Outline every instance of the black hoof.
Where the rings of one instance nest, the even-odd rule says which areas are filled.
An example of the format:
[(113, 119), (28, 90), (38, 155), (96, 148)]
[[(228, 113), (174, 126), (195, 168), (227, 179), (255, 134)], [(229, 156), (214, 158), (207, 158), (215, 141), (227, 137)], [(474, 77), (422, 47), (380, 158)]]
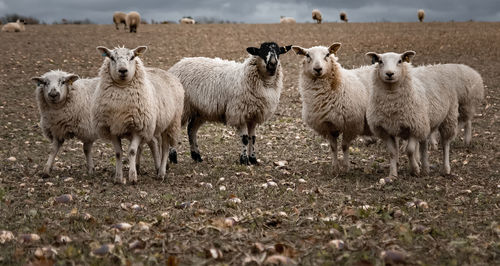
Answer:
[(43, 172), (39, 174), (41, 178), (46, 179), (50, 177), (50, 174)]
[(257, 163), (257, 158), (254, 156), (250, 156), (249, 159), (250, 164), (256, 165), (258, 162)]
[[(177, 154), (176, 150), (171, 150), (169, 153), (169, 158), (170, 162), (177, 164), (178, 163), (177, 158)], [(201, 157), (200, 158), (201, 160)]]
[(249, 165), (249, 159), (247, 155), (246, 154), (242, 154), (241, 156), (240, 154), (240, 164)]
[(191, 152), (191, 156), (193, 160), (197, 162), (201, 162), (203, 161), (200, 154), (196, 152), (192, 151)]

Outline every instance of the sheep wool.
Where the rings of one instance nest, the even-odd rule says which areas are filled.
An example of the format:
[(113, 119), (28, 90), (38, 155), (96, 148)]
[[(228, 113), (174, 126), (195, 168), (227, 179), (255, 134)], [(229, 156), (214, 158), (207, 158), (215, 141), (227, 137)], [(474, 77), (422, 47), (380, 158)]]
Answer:
[(418, 18), (420, 22), (423, 22), (425, 15), (425, 13), (423, 9), (419, 9), (417, 13)]
[(6, 24), (2, 26), (2, 32), (20, 32), (25, 31), (25, 29), (24, 22), (23, 22), (18, 19), (16, 22), (11, 22)]
[(317, 9), (313, 9), (312, 12), (312, 19), (315, 20), (316, 20), (317, 24), (321, 24), (322, 22), (322, 16), (321, 12)]
[(180, 24), (195, 24), (195, 20), (194, 19), (185, 17), (185, 18), (180, 19)]
[(131, 11), (133, 12), (129, 12), (126, 17), (126, 25), (131, 33), (133, 32), (137, 33), (137, 29), (141, 23), (141, 17), (139, 13), (135, 11)]
[(124, 24), (124, 29), (128, 28), (127, 27), (127, 23), (126, 21), (127, 15), (126, 13), (117, 11), (118, 12), (114, 12), (113, 17), (113, 21), (117, 30), (119, 29), (119, 25), (122, 24)]
[(282, 16), (280, 19), (280, 23), (283, 24), (295, 24), (296, 22), (295, 18), (291, 17), (286, 17)]

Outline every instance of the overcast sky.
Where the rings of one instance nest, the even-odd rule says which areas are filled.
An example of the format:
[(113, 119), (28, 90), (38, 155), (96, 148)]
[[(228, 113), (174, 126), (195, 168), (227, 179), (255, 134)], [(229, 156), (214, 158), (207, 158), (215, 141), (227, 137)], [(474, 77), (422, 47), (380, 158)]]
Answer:
[(10, 13), (32, 16), (48, 23), (59, 21), (63, 18), (74, 20), (88, 19), (99, 24), (112, 24), (112, 12), (117, 11), (137, 11), (149, 22), (153, 19), (157, 21), (162, 21), (166, 20), (175, 21), (184, 16), (201, 17), (212, 17), (225, 20), (249, 23), (274, 23), (279, 21), (280, 15), (295, 17), (298, 22), (312, 21), (311, 16), (311, 9), (318, 8), (323, 14), (323, 21), (339, 21), (338, 15), (340, 11), (346, 11), (350, 22), (390, 21), (394, 22), (415, 21), (417, 9), (424, 8), (426, 15), (426, 21), (464, 21), (468, 20), (483, 21), (500, 21), (500, 0), (294, 0), (290, 1), (282, 0), (268, 1), (262, 0), (122, 0), (0, 0), (0, 16)]

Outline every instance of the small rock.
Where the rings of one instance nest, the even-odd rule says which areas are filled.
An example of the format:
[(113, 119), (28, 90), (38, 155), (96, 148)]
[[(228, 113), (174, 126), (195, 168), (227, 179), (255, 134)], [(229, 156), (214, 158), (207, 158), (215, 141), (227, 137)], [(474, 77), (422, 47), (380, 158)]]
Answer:
[(168, 212), (162, 212), (160, 215), (161, 217), (166, 218), (170, 215), (169, 214)]
[(47, 247), (39, 248), (36, 249), (34, 254), (36, 258), (41, 259), (52, 259), (56, 257), (58, 253), (57, 254), (57, 250), (50, 246)]
[(299, 181), (297, 182), (302, 183), (306, 183), (306, 180), (302, 178), (301, 178), (297, 180)]
[(139, 194), (141, 198), (145, 198), (148, 194), (148, 193), (144, 191), (140, 191)]
[(62, 181), (65, 182), (70, 182), (74, 181), (74, 178), (70, 177), (66, 178)]
[(129, 229), (133, 226), (131, 224), (123, 222), (124, 223), (120, 223), (110, 226), (113, 228), (120, 229), (118, 230), (124, 231)]
[(288, 163), (287, 161), (283, 160), (279, 161), (274, 162), (274, 165), (278, 167), (278, 168), (286, 166)]
[(93, 216), (88, 213), (84, 213), (82, 217), (85, 221), (91, 221), (95, 220)]
[(285, 217), (287, 217), (287, 213), (283, 211), (279, 211), (281, 212), (278, 212), (278, 216)]
[(142, 222), (139, 222), (136, 226), (138, 230), (143, 231), (149, 231), (150, 227), (149, 224), (146, 223), (141, 221)]
[(22, 243), (26, 243), (38, 241), (40, 240), (40, 236), (36, 234), (22, 234), (20, 235), (19, 236), (19, 241)]
[(121, 244), (122, 240), (120, 235), (118, 234), (116, 234), (114, 238), (114, 243), (117, 244)]
[(428, 209), (429, 207), (427, 203), (428, 202), (423, 201), (419, 201), (418, 200), (417, 205), (420, 209)]
[(213, 248), (209, 248), (211, 249), (206, 250), (206, 254), (207, 258), (220, 259), (224, 258), (222, 253), (219, 249)]
[(228, 217), (230, 218), (225, 218), (224, 221), (224, 226), (229, 227), (233, 227), (235, 225), (236, 221), (236, 219), (232, 217)]
[(131, 209), (135, 210), (133, 211), (138, 211), (142, 209), (142, 207), (140, 205), (136, 204), (135, 204), (131, 206)]
[(219, 177), (219, 182), (222, 182), (226, 180), (224, 179), (226, 178), (222, 177), (220, 179)]
[(16, 157), (10, 156), (12, 157), (7, 158), (7, 160), (11, 162), (15, 162), (17, 160)]
[(226, 191), (226, 186), (223, 185), (219, 187), (219, 190), (222, 191)]
[(228, 200), (230, 203), (239, 204), (242, 202), (239, 198), (235, 197), (231, 198)]
[(336, 239), (329, 241), (328, 245), (333, 248), (339, 250), (344, 248), (344, 241), (339, 239)]
[(338, 238), (342, 237), (342, 233), (336, 229), (335, 228), (331, 228), (329, 231), (329, 234), (337, 238)]
[(267, 182), (268, 185), (272, 187), (277, 187), (278, 186), (276, 182), (272, 181)]
[(401, 264), (405, 263), (406, 257), (407, 256), (403, 253), (399, 251), (395, 250), (388, 250), (386, 251), (382, 251), (381, 253), (381, 257), (386, 263), (395, 264)]
[(52, 182), (47, 182), (44, 184), (50, 187), (54, 185)]
[(268, 185), (267, 183), (263, 183), (262, 185), (261, 183), (261, 188), (265, 189), (269, 186)]
[(114, 247), (114, 245), (112, 244), (106, 244), (96, 249), (92, 252), (95, 255), (102, 256), (107, 254), (113, 251)]
[(70, 194), (64, 194), (55, 198), (55, 202), (60, 203), (68, 203), (72, 201), (73, 199), (72, 195)]
[(72, 242), (72, 240), (69, 236), (63, 235), (61, 235), (56, 238), (56, 242), (60, 244), (66, 244)]
[(211, 189), (213, 188), (212, 184), (208, 182), (201, 182), (199, 185), (203, 187), (207, 187), (205, 188)]
[(6, 242), (9, 242), (14, 239), (14, 236), (12, 232), (10, 231), (9, 231), (4, 230), (0, 231), (0, 244), (2, 244)]

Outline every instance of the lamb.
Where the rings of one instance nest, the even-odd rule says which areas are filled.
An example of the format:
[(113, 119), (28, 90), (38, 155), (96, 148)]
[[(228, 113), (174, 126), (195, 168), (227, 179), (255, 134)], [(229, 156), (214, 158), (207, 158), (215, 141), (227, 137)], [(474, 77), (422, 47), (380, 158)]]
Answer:
[[(165, 177), (168, 157), (172, 161), (176, 161), (176, 154), (172, 153), (168, 156), (169, 146), (174, 146), (178, 143), (184, 99), (184, 91), (178, 79), (166, 71), (155, 68), (146, 68), (139, 56), (145, 52), (148, 47), (140, 46), (132, 50), (123, 47), (110, 50), (105, 47), (100, 46), (96, 48), (105, 58), (99, 72), (100, 80), (95, 93), (95, 103), (91, 109), (95, 127), (99, 136), (112, 141), (115, 150), (116, 162), (115, 182), (126, 183), (122, 170), (122, 157), (121, 138), (127, 138), (131, 139), (128, 153), (129, 157), (129, 182), (137, 183), (137, 173), (135, 165), (138, 146), (142, 141), (149, 143), (151, 148), (156, 149), (153, 143), (156, 137), (161, 143), (161, 161), (158, 171), (158, 176), (163, 179)], [(157, 150), (153, 150), (153, 154), (157, 154)]]
[(281, 16), (280, 19), (280, 23), (283, 24), (295, 24), (296, 22), (296, 21), (293, 17), (289, 17)]
[(129, 12), (126, 17), (126, 26), (128, 26), (130, 32), (137, 32), (137, 29), (141, 23), (141, 18), (139, 13), (134, 11), (130, 12)]
[(126, 31), (127, 27), (127, 24), (126, 19), (127, 15), (126, 13), (117, 11), (113, 15), (113, 21), (117, 30), (119, 30), (119, 26), (120, 24), (124, 24), (124, 28)]
[(348, 21), (348, 20), (346, 12), (342, 12), (344, 11), (340, 12), (340, 20), (345, 22), (346, 24)]
[(318, 46), (307, 49), (297, 46), (292, 47), (297, 54), (304, 56), (299, 79), (299, 89), (302, 100), (302, 118), (305, 123), (320, 135), (328, 140), (332, 153), (332, 164), (335, 174), (340, 171), (337, 155), (337, 139), (342, 133), (343, 168), (347, 171), (349, 167), (349, 145), (358, 135), (370, 135), (370, 131), (365, 121), (366, 107), (369, 95), (368, 91), (357, 75), (357, 71), (361, 72), (365, 70), (346, 70), (338, 63), (337, 52), (340, 48), (341, 43), (334, 43), (330, 47)]
[(290, 50), (291, 46), (280, 47), (274, 42), (266, 42), (261, 44), (260, 48), (248, 47), (247, 52), (251, 55), (243, 62), (228, 61), (217, 58), (213, 59), (204, 57), (184, 58), (168, 70), (179, 78), (185, 90), (185, 98), (182, 125), (188, 124), (187, 128), (192, 159), (197, 162), (203, 162), (197, 144), (197, 132), (203, 123), (207, 121), (223, 123), (236, 128), (243, 144), (243, 149), (240, 155), (240, 164), (258, 164), (254, 148), (256, 137), (256, 126), (268, 120), (277, 108), (282, 88), (282, 80), (283, 76), (279, 56)]
[(98, 138), (97, 133), (94, 129), (91, 122), (91, 111), (90, 104), (92, 101), (93, 94), (98, 83), (99, 78), (85, 79), (80, 79), (77, 75), (58, 70), (53, 70), (40, 76), (31, 79), (37, 83), (36, 93), (36, 97), (40, 115), (41, 116), (40, 125), (46, 138), (52, 142), (52, 149), (42, 175), (47, 178), (51, 171), (56, 155), (66, 139), (75, 137), (83, 142), (83, 148), (87, 161), (88, 174), (92, 174), (94, 169), (91, 153), (93, 142)]
[(417, 15), (420, 22), (423, 22), (425, 14), (424, 10), (423, 9), (419, 9), (417, 12)]
[(193, 18), (189, 17), (185, 17), (179, 20), (180, 24), (195, 24), (195, 20)]
[(313, 9), (312, 12), (312, 19), (317, 21), (317, 24), (321, 24), (322, 22), (322, 16), (321, 12), (317, 9)]
[(25, 31), (24, 21), (22, 21), (18, 19), (16, 22), (11, 22), (4, 25), (1, 30), (3, 31), (1, 32), (20, 32)]
[(427, 149), (429, 136), (434, 130), (439, 130), (443, 149), (443, 170), (444, 174), (450, 174), (449, 153), (449, 144), (456, 134), (458, 115), (458, 100), (455, 92), (449, 85), (454, 77), (443, 76), (439, 73), (428, 71), (417, 73), (410, 63), (416, 52), (408, 51), (401, 54), (393, 53), (378, 54), (370, 51), (367, 56), (371, 57), (373, 63), (377, 63), (373, 72), (373, 88), (367, 110), (367, 120), (372, 133), (384, 140), (391, 155), (390, 164), (390, 179), (397, 177), (397, 163), (399, 155), (396, 141), (397, 137), (408, 140), (407, 149), (410, 165), (410, 174), (420, 175), (420, 169), (415, 154), (417, 142), (419, 143), (420, 155), (422, 162), (422, 174), (428, 174), (429, 168)]

